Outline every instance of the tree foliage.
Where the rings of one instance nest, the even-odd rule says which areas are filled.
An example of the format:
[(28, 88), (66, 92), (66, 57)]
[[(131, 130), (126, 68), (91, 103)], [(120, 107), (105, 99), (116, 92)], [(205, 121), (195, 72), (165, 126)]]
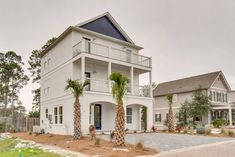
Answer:
[[(46, 44), (41, 47), (41, 49), (32, 51), (28, 61), (29, 66), (28, 70), (30, 71), (32, 80), (32, 83), (39, 83), (41, 76), (40, 78), (41, 68), (41, 58), (42, 52), (54, 42), (57, 38), (54, 37), (50, 39), (46, 42)], [(33, 95), (33, 108), (34, 110), (38, 110), (39, 109), (40, 99), (40, 88), (38, 88), (32, 91)]]
[(208, 113), (211, 109), (212, 105), (208, 96), (206, 94), (205, 95), (201, 89), (199, 89), (194, 92), (193, 91), (192, 100), (190, 101), (186, 100), (181, 106), (180, 111), (179, 109), (179, 114), (178, 118), (179, 122), (183, 124), (183, 125), (187, 125), (189, 123), (189, 119), (193, 120), (197, 118), (195, 117), (199, 117), (200, 120), (202, 118), (200, 117), (207, 115)]
[(12, 51), (9, 51), (5, 53), (0, 53), (0, 83), (1, 81), (0, 90), (0, 95), (1, 93), (0, 100), (2, 104), (3, 102), (5, 109), (10, 104), (14, 105), (18, 100), (19, 102), (19, 95), (20, 89), (22, 89), (27, 83), (29, 79), (27, 75), (25, 73), (23, 69), (24, 62), (23, 64), (21, 56)]

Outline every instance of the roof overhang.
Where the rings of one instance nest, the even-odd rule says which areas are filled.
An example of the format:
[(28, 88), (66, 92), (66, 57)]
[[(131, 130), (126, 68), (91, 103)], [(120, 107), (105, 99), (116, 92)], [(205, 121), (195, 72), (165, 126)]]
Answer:
[(222, 79), (222, 80), (225, 85), (226, 86), (228, 91), (231, 92), (232, 91), (230, 86), (224, 75), (222, 71), (221, 70), (219, 74), (211, 85), (210, 87), (212, 87), (216, 81), (221, 75)]

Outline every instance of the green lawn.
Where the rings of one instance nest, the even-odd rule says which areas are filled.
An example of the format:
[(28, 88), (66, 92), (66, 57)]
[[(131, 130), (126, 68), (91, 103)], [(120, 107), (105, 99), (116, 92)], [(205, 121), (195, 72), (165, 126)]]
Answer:
[(18, 149), (14, 149), (17, 143), (18, 142), (14, 139), (3, 139), (5, 140), (0, 139), (0, 157), (62, 157), (58, 155), (53, 153), (41, 151), (43, 150), (36, 148), (28, 148)]

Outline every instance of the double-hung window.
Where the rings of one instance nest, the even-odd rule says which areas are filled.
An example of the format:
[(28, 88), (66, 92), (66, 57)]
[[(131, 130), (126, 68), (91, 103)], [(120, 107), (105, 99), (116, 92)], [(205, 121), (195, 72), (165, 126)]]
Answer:
[(132, 108), (127, 108), (126, 111), (126, 118), (127, 124), (131, 124), (132, 122)]
[(60, 107), (54, 107), (54, 123), (57, 124), (63, 124), (63, 106), (58, 106)]
[[(155, 114), (155, 122), (161, 122), (161, 114)], [(167, 116), (168, 118), (168, 115)]]

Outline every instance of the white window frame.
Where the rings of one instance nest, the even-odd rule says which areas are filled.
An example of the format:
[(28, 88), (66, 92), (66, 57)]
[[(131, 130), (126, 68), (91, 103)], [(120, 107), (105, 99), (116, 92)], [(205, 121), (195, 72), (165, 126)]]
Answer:
[[(55, 106), (54, 109), (54, 124), (55, 124), (59, 125), (64, 123), (64, 119), (63, 112), (64, 114), (63, 107), (62, 105), (59, 106)], [(62, 113), (60, 113), (60, 108), (62, 108)], [(55, 114), (55, 109), (57, 112), (57, 114)]]

